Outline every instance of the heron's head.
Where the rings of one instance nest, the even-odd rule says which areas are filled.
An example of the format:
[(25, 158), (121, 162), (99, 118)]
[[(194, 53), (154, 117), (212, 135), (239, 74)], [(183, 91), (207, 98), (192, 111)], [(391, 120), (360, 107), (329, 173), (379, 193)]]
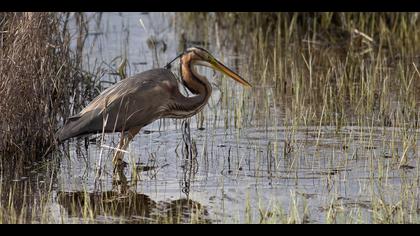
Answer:
[(203, 66), (211, 68), (219, 71), (238, 82), (247, 87), (252, 87), (251, 84), (244, 79), (215, 58), (206, 50), (202, 48), (198, 47), (193, 47), (189, 48), (183, 53), (181, 57), (183, 61), (188, 60), (194, 63), (194, 64)]

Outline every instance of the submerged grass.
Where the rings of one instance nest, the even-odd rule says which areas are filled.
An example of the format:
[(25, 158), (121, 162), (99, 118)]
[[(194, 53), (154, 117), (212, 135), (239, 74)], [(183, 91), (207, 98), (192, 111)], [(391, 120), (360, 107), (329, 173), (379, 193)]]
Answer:
[[(290, 109), (291, 121), (295, 121), (316, 124), (320, 123), (339, 127), (345, 124), (355, 124), (363, 126), (369, 124), (373, 121), (375, 125), (390, 126), (409, 124), (413, 127), (418, 126), (420, 104), (418, 95), (420, 90), (420, 77), (418, 73), (420, 45), (419, 28), (420, 20), (417, 13), (188, 13), (179, 15), (184, 30), (192, 28), (191, 32), (199, 31), (203, 42), (210, 43), (214, 51), (223, 52), (232, 59), (232, 64), (240, 69), (252, 81), (256, 88), (273, 88), (274, 99), (281, 100), (286, 97), (291, 99)], [(206, 22), (198, 27), (195, 22)], [(195, 38), (197, 34), (191, 33), (190, 37)], [(236, 58), (239, 53), (244, 56)]]
[[(281, 170), (283, 165), (291, 164), (290, 169), (296, 172), (289, 177), (298, 181), (303, 166), (316, 170), (323, 169), (328, 161), (328, 170), (321, 187), (325, 189), (325, 206), (320, 209), (326, 214), (323, 222), (336, 223), (418, 223), (418, 171), (409, 171), (418, 167), (420, 115), (420, 80), (419, 67), (420, 63), (419, 14), (415, 13), (334, 13), (178, 13), (178, 27), (191, 33), (189, 38), (202, 40), (211, 50), (227, 58), (232, 66), (255, 86), (250, 94), (232, 88), (227, 81), (218, 82), (221, 95), (221, 110), (225, 128), (233, 127), (243, 129), (265, 128), (266, 135), (281, 132), (283, 137), (271, 137), (266, 148), (256, 149), (254, 167), (258, 176), (263, 164), (267, 164), (268, 176)], [(305, 223), (308, 205), (297, 206), (295, 200), (288, 207), (290, 215), (277, 222)], [(355, 177), (336, 173), (354, 168), (353, 160), (363, 160), (357, 167), (369, 172), (369, 177), (359, 176), (357, 181), (350, 179)], [(343, 196), (339, 186), (354, 188), (356, 183), (361, 190), (359, 200), (352, 201)], [(328, 153), (331, 148), (328, 139), (335, 134), (333, 142), (339, 145)], [(305, 129), (311, 140), (302, 140), (302, 133)], [(194, 43), (183, 33), (181, 42)], [(267, 154), (266, 162), (258, 150)], [(215, 111), (211, 110), (207, 116), (212, 116)], [(283, 209), (273, 205), (272, 209)], [(248, 158), (239, 155), (240, 160)], [(243, 209), (250, 209), (246, 203)], [(332, 127), (336, 132), (327, 131)]]

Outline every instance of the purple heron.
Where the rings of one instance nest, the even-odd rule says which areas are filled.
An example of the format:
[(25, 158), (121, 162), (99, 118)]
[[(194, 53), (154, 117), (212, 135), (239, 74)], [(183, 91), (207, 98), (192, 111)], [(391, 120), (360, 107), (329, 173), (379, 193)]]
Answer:
[[(181, 94), (177, 80), (172, 72), (168, 69), (152, 69), (122, 80), (105, 90), (98, 96), (79, 113), (69, 118), (65, 124), (57, 133), (59, 142), (63, 142), (69, 138), (96, 133), (122, 132), (122, 137), (117, 150), (125, 150), (132, 139), (143, 127), (160, 118), (189, 118), (203, 109), (212, 93), (212, 88), (207, 78), (197, 73), (196, 66), (203, 66), (212, 68), (221, 72), (247, 87), (251, 87), (251, 84), (213, 57), (207, 50), (193, 46), (177, 57), (170, 63), (179, 58), (182, 84), (196, 96), (187, 97)], [(122, 161), (123, 152), (118, 151), (114, 158), (114, 165)]]

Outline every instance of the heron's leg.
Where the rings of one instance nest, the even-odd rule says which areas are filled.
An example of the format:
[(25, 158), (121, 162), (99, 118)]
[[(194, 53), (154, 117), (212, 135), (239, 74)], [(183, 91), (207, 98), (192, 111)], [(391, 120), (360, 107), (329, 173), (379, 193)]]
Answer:
[(122, 163), (124, 155), (124, 151), (128, 148), (129, 144), (135, 136), (136, 135), (139, 133), (140, 130), (141, 129), (136, 127), (128, 130), (127, 133), (123, 133), (119, 144), (117, 148), (117, 150), (113, 158), (113, 163), (114, 165)]
[(117, 183), (121, 188), (120, 187), (120, 192), (125, 193), (127, 189), (128, 189), (126, 176), (124, 174), (124, 164), (123, 160), (124, 154), (123, 150), (124, 151), (128, 148), (129, 144), (135, 136), (140, 130), (141, 129), (136, 127), (128, 130), (127, 133), (122, 133), (121, 139), (116, 152), (113, 158), (114, 172), (114, 183)]

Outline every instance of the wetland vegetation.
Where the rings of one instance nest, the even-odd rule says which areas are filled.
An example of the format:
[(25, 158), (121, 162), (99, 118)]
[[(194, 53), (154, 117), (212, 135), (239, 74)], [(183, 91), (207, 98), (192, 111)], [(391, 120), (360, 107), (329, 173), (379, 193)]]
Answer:
[[(420, 223), (420, 139), (420, 21), (418, 13), (281, 13), (0, 13), (0, 223)], [(68, 117), (77, 113), (104, 89), (125, 77), (153, 68), (162, 67), (189, 46), (203, 46), (253, 84), (252, 90), (243, 89), (217, 73), (202, 69), (213, 85), (213, 96), (203, 111), (188, 120), (161, 119), (144, 128), (131, 144), (125, 156), (129, 193), (122, 195), (117, 193), (112, 182), (112, 157), (119, 140), (119, 134), (74, 139), (61, 145), (54, 144), (54, 133)], [(178, 65), (171, 69), (179, 77)]]

